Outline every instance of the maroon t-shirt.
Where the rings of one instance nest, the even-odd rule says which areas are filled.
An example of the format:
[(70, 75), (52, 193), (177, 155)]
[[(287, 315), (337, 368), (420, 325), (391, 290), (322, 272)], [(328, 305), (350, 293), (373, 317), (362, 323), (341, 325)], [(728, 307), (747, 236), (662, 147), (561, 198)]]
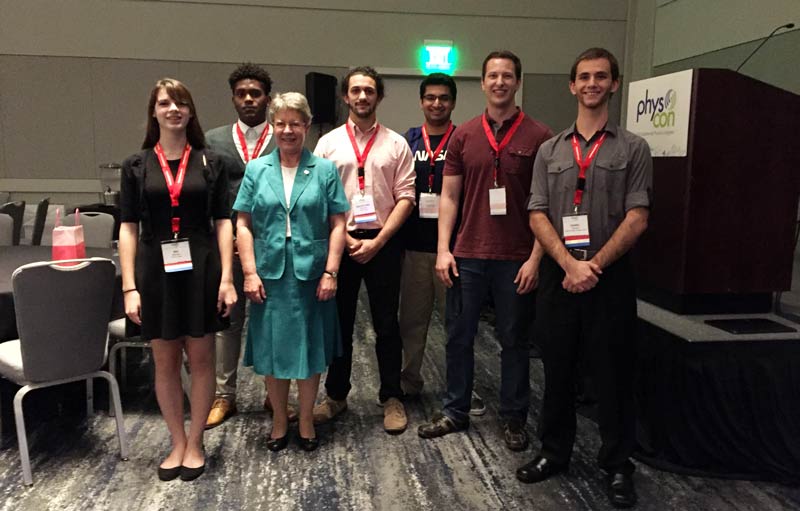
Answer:
[[(526, 115), (507, 146), (501, 151), (497, 185), (506, 188), (507, 215), (490, 216), (489, 191), (493, 186), (494, 152), (487, 138), (481, 122), (482, 114), (459, 126), (453, 134), (449, 143), (443, 175), (459, 175), (463, 177), (462, 200), (461, 204), (462, 218), (453, 253), (457, 257), (502, 260), (525, 260), (530, 256), (534, 239), (529, 227), (527, 206), (531, 182), (533, 165), (537, 150), (542, 143), (552, 137), (552, 132), (548, 127)], [(495, 137), (499, 144), (512, 125), (517, 115), (503, 122)]]

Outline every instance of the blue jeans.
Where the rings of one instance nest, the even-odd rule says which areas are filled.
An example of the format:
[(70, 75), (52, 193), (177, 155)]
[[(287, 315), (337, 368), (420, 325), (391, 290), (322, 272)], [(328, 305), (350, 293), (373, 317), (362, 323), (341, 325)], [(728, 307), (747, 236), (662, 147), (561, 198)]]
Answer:
[(453, 279), (454, 285), (447, 291), (446, 318), (447, 341), (446, 350), (446, 377), (447, 387), (443, 413), (459, 425), (468, 425), (474, 373), (474, 340), (477, 330), (481, 310), (490, 292), (494, 302), (496, 317), (496, 329), (501, 347), (501, 375), (499, 416), (503, 419), (517, 419), (524, 422), (527, 418), (530, 396), (528, 330), (530, 326), (530, 318), (534, 311), (533, 293), (518, 295), (513, 281), (524, 261), (512, 261), (457, 258), (457, 264), (460, 277)]

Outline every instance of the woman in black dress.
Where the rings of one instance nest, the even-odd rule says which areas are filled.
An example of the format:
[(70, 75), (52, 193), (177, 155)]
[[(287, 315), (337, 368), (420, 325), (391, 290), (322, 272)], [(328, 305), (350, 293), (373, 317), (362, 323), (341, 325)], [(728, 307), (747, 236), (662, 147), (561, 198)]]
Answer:
[[(159, 479), (193, 480), (204, 471), (203, 432), (215, 389), (213, 333), (225, 328), (230, 308), (237, 300), (232, 281), (231, 265), (233, 251), (232, 228), (229, 211), (227, 174), (220, 159), (205, 149), (205, 141), (190, 93), (180, 81), (164, 78), (157, 82), (150, 95), (146, 136), (141, 151), (124, 160), (121, 184), (121, 217), (119, 248), (126, 315), (134, 322), (141, 325), (142, 338), (151, 341), (155, 364), (155, 383), (157, 400), (171, 436), (172, 450), (158, 468)], [(187, 355), (192, 378), (190, 401), (191, 419), (188, 434), (184, 428), (183, 392), (179, 373), (184, 349)]]

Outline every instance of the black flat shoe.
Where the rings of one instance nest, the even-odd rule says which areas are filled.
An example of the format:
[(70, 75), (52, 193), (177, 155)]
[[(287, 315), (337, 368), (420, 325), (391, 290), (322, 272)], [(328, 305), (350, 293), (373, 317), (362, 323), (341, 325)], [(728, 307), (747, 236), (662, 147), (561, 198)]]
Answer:
[(533, 483), (542, 481), (562, 472), (566, 471), (567, 467), (564, 465), (555, 464), (552, 460), (539, 455), (530, 462), (517, 469), (516, 476), (519, 481), (526, 483)]
[(274, 439), (270, 437), (267, 441), (267, 448), (273, 452), (277, 452), (286, 448), (288, 444), (289, 437), (287, 432), (283, 437)]
[(310, 452), (316, 450), (319, 445), (319, 440), (317, 437), (309, 438), (305, 438), (301, 436), (298, 436), (298, 444), (302, 450)]
[(204, 473), (205, 467), (205, 463), (200, 466), (195, 468), (191, 468), (184, 466), (180, 466), (180, 477), (182, 481), (191, 481), (197, 478)]
[(157, 471), (158, 477), (161, 481), (170, 481), (176, 479), (181, 473), (181, 465), (175, 467), (167, 468), (158, 467)]

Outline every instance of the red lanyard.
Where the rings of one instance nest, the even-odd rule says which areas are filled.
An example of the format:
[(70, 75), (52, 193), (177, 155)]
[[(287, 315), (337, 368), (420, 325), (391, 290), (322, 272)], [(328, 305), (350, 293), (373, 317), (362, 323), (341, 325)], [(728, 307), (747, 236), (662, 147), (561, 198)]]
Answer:
[(244, 134), (241, 129), (238, 122), (236, 124), (236, 130), (242, 150), (244, 163), (248, 163), (252, 159), (258, 157), (262, 149), (264, 142), (269, 134), (271, 125), (267, 124), (256, 144), (251, 155), (248, 154), (247, 146)]
[(180, 229), (180, 218), (174, 215), (174, 208), (178, 207), (189, 157), (191, 150), (191, 146), (187, 143), (183, 151), (178, 168), (177, 176), (173, 179), (172, 173), (162, 147), (160, 143), (156, 143), (154, 150), (158, 158), (167, 186), (173, 210), (172, 223), (172, 232), (176, 237)]
[(377, 136), (380, 126), (376, 124), (374, 133), (367, 143), (363, 153), (359, 151), (352, 126), (348, 123), (346, 123), (347, 132), (357, 160), (358, 168), (358, 179), (359, 189), (363, 195), (365, 188), (365, 162)]
[(507, 146), (523, 119), (524, 115), (523, 111), (519, 111), (519, 114), (502, 140), (499, 145), (489, 124), (488, 119), (485, 113), (482, 117), (482, 123), (487, 139), (495, 153), (493, 176), (494, 185), (497, 187), (497, 182), (498, 172), (500, 165), (500, 152)]
[(454, 128), (452, 122), (450, 122), (447, 129), (435, 151), (431, 151), (430, 139), (425, 125), (422, 126), (422, 135), (425, 147), (429, 158), (430, 170), (428, 181), (429, 192), (432, 191), (434, 180), (436, 160), (443, 149), (446, 145), (450, 135)]
[(585, 159), (581, 159), (581, 150), (578, 138), (573, 132), (572, 141), (572, 146), (575, 160), (579, 167), (579, 172), (574, 199), (574, 210), (576, 214), (582, 201), (582, 196), (585, 186), (585, 182), (586, 172), (606, 138), (607, 132), (603, 132), (591, 148)]

